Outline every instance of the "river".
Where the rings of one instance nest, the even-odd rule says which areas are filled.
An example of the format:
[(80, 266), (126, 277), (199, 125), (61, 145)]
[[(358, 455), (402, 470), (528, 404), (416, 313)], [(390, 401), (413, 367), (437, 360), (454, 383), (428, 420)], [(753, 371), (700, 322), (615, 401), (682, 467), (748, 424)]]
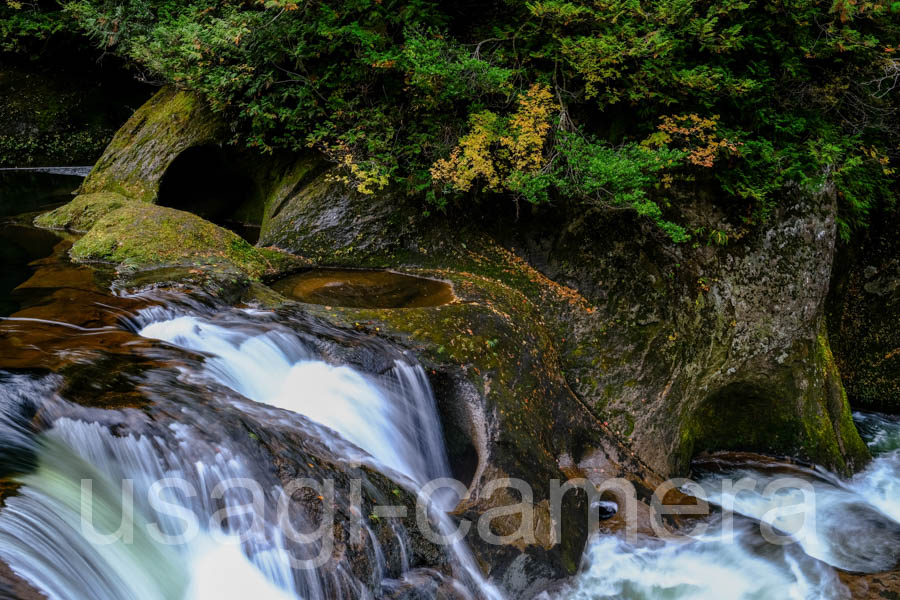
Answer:
[[(376, 505), (423, 502), (426, 521), (438, 536), (453, 531), (454, 494), (445, 492), (423, 500), (416, 495), (432, 480), (452, 476), (430, 380), (415, 358), (386, 342), (339, 329), (306, 316), (298, 307), (275, 311), (224, 305), (204, 295), (155, 290), (137, 294), (108, 291), (112, 273), (71, 264), (65, 255), (72, 240), (30, 227), (18, 214), (57, 205), (78, 182), (77, 174), (0, 173), (1, 238), (7, 266), (0, 284), (0, 452), (3, 462), (0, 556), (17, 581), (0, 595), (103, 600), (342, 598), (502, 598), (504, 593), (485, 577), (464, 539), (432, 547), (405, 521), (378, 512)], [(900, 556), (900, 419), (884, 415), (857, 413), (854, 418), (876, 459), (849, 481), (818, 468), (730, 453), (696, 461), (692, 494), (704, 497), (714, 508), (712, 516), (695, 522), (703, 529), (676, 539), (598, 533), (588, 542), (580, 574), (543, 596), (578, 598), (802, 599), (851, 597), (852, 575), (893, 571)], [(298, 498), (337, 525), (323, 529), (304, 512), (285, 508)], [(297, 479), (332, 480), (337, 489), (291, 487)], [(749, 488), (736, 492), (733, 483), (744, 480)], [(777, 487), (787, 477), (794, 486)]]

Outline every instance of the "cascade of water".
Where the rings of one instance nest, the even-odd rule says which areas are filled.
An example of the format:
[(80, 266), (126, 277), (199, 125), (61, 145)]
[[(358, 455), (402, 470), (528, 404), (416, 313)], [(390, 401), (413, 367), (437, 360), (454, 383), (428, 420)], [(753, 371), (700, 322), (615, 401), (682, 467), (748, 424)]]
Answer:
[(450, 471), (430, 388), (421, 367), (397, 363), (391, 376), (379, 382), (347, 366), (331, 365), (319, 359), (314, 351), (297, 338), (280, 331), (249, 332), (218, 325), (194, 316), (181, 316), (148, 324), (139, 332), (143, 336), (163, 340), (207, 356), (204, 364), (208, 374), (218, 382), (253, 400), (302, 414), (316, 422), (332, 429), (375, 459), (377, 468), (395, 471), (420, 484), (438, 477), (448, 476)]
[[(235, 311), (224, 327), (199, 317), (174, 316), (169, 308), (155, 307), (139, 318), (145, 336), (163, 339), (203, 357), (181, 362), (183, 385), (166, 378), (145, 381), (146, 391), (166, 406), (161, 414), (178, 415), (169, 425), (141, 425), (149, 434), (113, 435), (108, 427), (126, 415), (104, 417), (106, 424), (92, 423), (89, 409), (84, 421), (64, 415), (86, 414), (56, 397), (52, 410), (42, 407), (43, 421), (53, 425), (39, 435), (30, 430), (29, 420), (44, 398), (52, 398), (59, 381), (38, 392), (35, 380), (17, 385), (7, 379), (1, 387), (0, 451), (18, 466), (20, 489), (0, 512), (1, 558), (26, 580), (52, 598), (194, 599), (244, 597), (249, 585), (270, 598), (368, 598), (381, 584), (392, 590), (419, 580), (452, 586), (460, 597), (500, 598), (498, 591), (483, 579), (465, 543), (457, 540), (449, 549), (456, 581), (429, 570), (410, 571), (403, 526), (388, 524), (397, 542), (401, 579), (389, 581), (383, 534), (377, 535), (362, 521), (363, 536), (368, 536), (370, 580), (360, 581), (344, 556), (324, 569), (292, 568), (291, 558), (309, 549), (286, 541), (275, 513), (285, 492), (269, 466), (243, 462), (254, 444), (218, 425), (224, 407), (237, 418), (269, 423), (290, 432), (306, 431), (339, 460), (368, 463), (411, 491), (450, 472), (431, 388), (421, 367), (398, 361), (379, 377), (320, 360), (315, 338), (299, 336), (251, 311)], [(115, 531), (124, 510), (119, 482), (133, 482), (132, 540), (105, 544), (82, 530), (81, 479), (94, 481), (91, 508), (100, 531)], [(219, 383), (260, 404), (239, 399), (197, 403), (176, 399), (190, 389), (213, 391)], [(227, 480), (261, 480), (270, 488), (260, 509), (247, 490), (229, 488), (214, 501), (216, 487)], [(446, 510), (456, 501), (441, 495), (427, 508), (441, 533), (454, 529)], [(193, 517), (201, 525), (190, 540), (171, 542), (172, 533), (182, 531)], [(190, 493), (179, 487), (153, 490), (154, 484), (173, 478), (187, 483)], [(304, 415), (313, 421), (295, 422), (266, 404)], [(210, 517), (226, 510), (232, 516), (205, 526)], [(153, 353), (165, 361), (175, 355), (164, 347)], [(199, 304), (190, 312), (205, 313)], [(316, 530), (307, 523), (298, 530)], [(20, 540), (43, 540), (25, 545)]]
[[(332, 430), (364, 451), (362, 458), (384, 473), (396, 473), (408, 479), (406, 485), (415, 491), (431, 480), (451, 476), (441, 428), (428, 378), (420, 366), (396, 362), (389, 375), (378, 379), (365, 375), (347, 366), (336, 366), (320, 360), (315, 351), (298, 338), (281, 331), (243, 326), (238, 328), (219, 325), (198, 316), (172, 316), (159, 320), (160, 310), (149, 310), (143, 317), (148, 322), (139, 330), (142, 336), (161, 340), (203, 354), (206, 375), (253, 400), (299, 413)], [(458, 575), (486, 598), (502, 598), (500, 591), (483, 579), (468, 549), (461, 540), (450, 544), (457, 561)], [(456, 501), (451, 494), (437, 494), (432, 500), (431, 513), (441, 531), (448, 532), (454, 529), (446, 513)]]
[[(228, 477), (246, 476), (238, 461), (223, 459), (216, 465), (178, 463), (176, 470), (163, 458), (158, 441), (145, 437), (115, 437), (99, 424), (58, 419), (52, 429), (38, 436), (38, 468), (18, 478), (22, 487), (0, 512), (0, 556), (18, 573), (51, 598), (82, 600), (86, 598), (152, 600), (225, 598), (242, 599), (251, 588), (274, 600), (293, 598), (294, 580), (288, 565), (271, 559), (280, 555), (267, 533), (249, 538), (251, 562), (246, 559), (238, 542), (220, 543), (229, 539), (228, 531), (203, 529), (175, 544), (172, 537), (182, 533), (186, 515), (211, 515), (210, 508), (172, 511), (172, 507), (191, 507), (190, 499), (169, 494), (149, 495), (152, 483), (175, 477), (198, 486), (212, 486)], [(85, 496), (84, 481), (90, 481), (90, 496)], [(222, 498), (226, 509), (237, 499)], [(147, 503), (151, 497), (159, 500), (157, 504)]]

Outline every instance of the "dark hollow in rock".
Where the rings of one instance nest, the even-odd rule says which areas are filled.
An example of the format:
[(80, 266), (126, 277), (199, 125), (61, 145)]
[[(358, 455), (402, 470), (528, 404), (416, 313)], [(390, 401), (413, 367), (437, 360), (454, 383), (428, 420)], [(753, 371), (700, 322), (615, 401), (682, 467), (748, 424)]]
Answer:
[(775, 452), (779, 449), (801, 445), (794, 418), (787, 403), (774, 392), (749, 382), (737, 382), (728, 385), (712, 394), (699, 407), (688, 430), (693, 446), (693, 455), (719, 450), (758, 450)]
[(452, 477), (467, 487), (471, 487), (479, 465), (480, 458), (474, 439), (477, 435), (474, 430), (478, 425), (474, 423), (467, 398), (468, 391), (459, 376), (444, 370), (431, 370), (429, 378), (435, 397), (437, 409), (441, 424)]
[(415, 308), (439, 306), (452, 302), (455, 298), (451, 285), (442, 281), (380, 270), (334, 269), (315, 269), (287, 277), (274, 283), (272, 287), (278, 292), (305, 303), (360, 308)]
[(161, 178), (157, 203), (163, 206), (191, 212), (221, 226), (231, 229), (252, 243), (256, 243), (259, 237), (258, 223), (262, 215), (248, 215), (248, 208), (257, 205), (256, 200), (260, 193), (254, 181), (241, 167), (240, 162), (227, 151), (213, 144), (187, 148), (173, 160)]

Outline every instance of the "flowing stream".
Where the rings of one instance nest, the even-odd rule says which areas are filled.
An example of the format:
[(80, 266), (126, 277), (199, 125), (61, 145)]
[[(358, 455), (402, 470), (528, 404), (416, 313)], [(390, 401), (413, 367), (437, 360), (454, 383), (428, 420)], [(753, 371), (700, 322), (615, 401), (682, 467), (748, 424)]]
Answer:
[[(250, 459), (253, 444), (272, 427), (295, 431), (322, 443), (334, 461), (374, 468), (414, 494), (428, 481), (451, 475), (429, 379), (419, 365), (402, 356), (383, 357), (382, 373), (371, 373), (324, 358), (335, 346), (302, 329), (303, 325), (269, 313), (185, 303), (169, 306), (164, 302), (125, 318), (123, 324), (144, 339), (163, 341), (151, 350), (157, 359), (178, 357), (178, 375), (143, 382), (161, 412), (151, 433), (121, 435), (111, 432), (109, 425), (77, 417), (78, 409), (54, 395), (54, 380), (17, 376), (4, 380), (3, 446), (23, 473), (14, 478), (19, 487), (0, 513), (0, 557), (20, 576), (51, 598), (147, 599), (273, 598), (364, 598), (406, 585), (444, 586), (460, 598), (501, 598), (498, 590), (484, 580), (464, 542), (455, 541), (446, 547), (451, 576), (411, 568), (409, 537), (402, 525), (391, 526), (400, 551), (398, 579), (377, 535), (363, 519), (358, 520), (370, 547), (366, 559), (374, 578), (364, 579), (350, 559), (296, 568), (297, 541), (286, 539), (277, 509), (286, 496), (283, 485)], [(457, 501), (453, 493), (430, 497), (425, 505), (438, 533), (453, 531), (447, 513)], [(221, 431), (226, 409), (250, 428), (248, 438)], [(36, 435), (20, 416), (41, 410), (52, 425)], [(206, 404), (190, 403), (190, 390), (200, 390), (205, 398), (224, 389), (235, 394)], [(324, 546), (315, 539), (300, 551), (306, 559)], [(104, 411), (105, 420), (135, 420), (134, 415)], [(302, 532), (315, 529), (315, 523), (303, 522)], [(84, 480), (92, 482), (86, 505)], [(166, 413), (177, 413), (177, 419), (166, 422)], [(222, 512), (228, 519), (211, 519)], [(304, 417), (296, 423), (290, 413)]]
[(895, 569), (900, 558), (900, 419), (869, 413), (858, 413), (853, 416), (875, 457), (868, 467), (848, 481), (822, 469), (768, 462), (735, 464), (726, 461), (696, 479), (701, 489), (685, 490), (702, 495), (716, 508), (728, 507), (735, 513), (730, 521), (724, 511), (701, 523), (704, 531), (679, 539), (665, 541), (644, 536), (630, 543), (617, 536), (596, 536), (587, 550), (584, 570), (570, 592), (572, 597), (581, 599), (804, 600), (851, 598), (835, 569), (872, 574)]
[[(464, 539), (432, 546), (410, 526), (418, 515), (404, 519), (376, 513), (376, 505), (412, 508), (422, 487), (451, 474), (434, 395), (423, 367), (389, 343), (315, 321), (299, 310), (263, 311), (224, 306), (206, 297), (179, 295), (110, 296), (91, 270), (66, 262), (64, 240), (11, 220), (0, 228), (9, 264), (0, 297), (0, 560), (39, 597), (68, 600), (166, 600), (418, 598), (500, 599), (504, 596), (483, 575)], [(543, 596), (585, 599), (802, 600), (851, 598), (845, 575), (895, 571), (900, 560), (900, 418), (859, 413), (854, 418), (876, 459), (849, 481), (819, 468), (739, 455), (715, 455), (697, 463), (696, 485), (683, 491), (705, 498), (715, 509), (712, 516), (691, 522), (692, 535), (675, 538), (597, 534), (588, 542), (581, 571), (569, 584)], [(74, 185), (71, 171), (56, 172), (44, 197), (33, 196), (34, 173), (1, 173), (0, 178), (20, 178), (12, 189), (36, 200), (31, 210), (57, 203)], [(422, 501), (426, 518), (438, 535), (451, 533), (456, 494), (445, 490)], [(294, 489), (290, 483), (304, 478), (332, 480), (336, 489)], [(17, 195), (1, 198), (5, 215), (20, 205)], [(0, 598), (19, 596), (0, 582)]]

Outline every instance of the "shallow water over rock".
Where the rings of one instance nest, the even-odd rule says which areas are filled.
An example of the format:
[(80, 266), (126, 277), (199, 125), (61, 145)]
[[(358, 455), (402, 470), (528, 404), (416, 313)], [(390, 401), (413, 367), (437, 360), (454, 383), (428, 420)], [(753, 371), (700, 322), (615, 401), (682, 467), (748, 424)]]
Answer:
[(357, 308), (410, 308), (431, 307), (451, 303), (455, 298), (451, 285), (446, 282), (383, 270), (337, 269), (315, 269), (287, 277), (274, 283), (272, 287), (284, 295), (306, 303)]
[(836, 600), (895, 597), (900, 577), (900, 504), (897, 499), (900, 479), (900, 419), (873, 413), (856, 413), (853, 418), (876, 457), (865, 470), (847, 480), (814, 465), (803, 465), (749, 453), (725, 452), (707, 456), (693, 462), (699, 488), (691, 490), (715, 508), (711, 516), (695, 522), (698, 527), (689, 535), (666, 540), (644, 535), (630, 542), (617, 535), (596, 535), (586, 551), (584, 568), (575, 585), (565, 593), (568, 597), (587, 600), (611, 599), (770, 600)]
[(73, 167), (54, 167), (38, 169), (0, 169), (0, 216), (9, 216), (43, 209), (43, 208), (71, 200), (73, 192), (79, 187), (86, 173), (83, 168)]

